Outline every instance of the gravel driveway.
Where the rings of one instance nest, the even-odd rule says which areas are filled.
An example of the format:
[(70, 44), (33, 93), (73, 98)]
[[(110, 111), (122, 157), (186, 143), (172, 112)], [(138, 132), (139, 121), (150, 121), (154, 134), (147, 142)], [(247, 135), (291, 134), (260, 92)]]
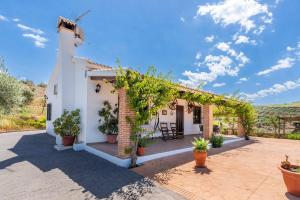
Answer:
[(73, 199), (152, 199), (162, 199), (167, 200), (184, 198), (171, 191), (160, 186), (156, 183), (127, 169), (119, 167), (107, 161), (83, 151), (79, 152), (75, 152), (72, 150), (67, 150), (60, 152), (54, 150), (53, 146), (55, 142), (54, 138), (45, 133), (33, 131), (31, 132), (5, 133), (0, 135), (0, 200), (27, 199), (33, 200), (36, 199)]

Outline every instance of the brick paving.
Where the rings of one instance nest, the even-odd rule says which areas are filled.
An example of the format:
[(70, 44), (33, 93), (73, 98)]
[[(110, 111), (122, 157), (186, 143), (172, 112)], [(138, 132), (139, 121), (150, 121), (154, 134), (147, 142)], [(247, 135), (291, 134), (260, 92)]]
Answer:
[(185, 153), (166, 158), (159, 159), (147, 162), (142, 166), (134, 169), (133, 171), (150, 178), (158, 182), (166, 188), (178, 193), (188, 199), (219, 200), (278, 200), (287, 199), (294, 200), (299, 199), (287, 193), (281, 174), (277, 167), (284, 158), (285, 154), (289, 155), (291, 161), (295, 162), (300, 159), (300, 141), (280, 139), (253, 138), (249, 141), (243, 141), (227, 145), (221, 148), (210, 150), (207, 162), (207, 168), (199, 169), (194, 167), (194, 161), (191, 153)]
[(90, 199), (161, 199), (169, 200), (185, 198), (161, 186), (155, 182), (127, 169), (119, 167), (105, 160), (83, 151), (79, 152), (75, 152), (72, 150), (67, 150), (60, 152), (54, 150), (53, 146), (55, 142), (54, 138), (44, 133), (34, 132), (5, 133), (0, 135), (0, 200), (16, 200), (23, 199), (38, 200), (43, 199), (43, 200)]

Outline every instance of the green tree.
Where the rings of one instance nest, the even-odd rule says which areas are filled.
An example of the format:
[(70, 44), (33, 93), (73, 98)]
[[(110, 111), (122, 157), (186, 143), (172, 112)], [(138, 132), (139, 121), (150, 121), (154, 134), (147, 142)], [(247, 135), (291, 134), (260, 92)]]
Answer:
[(129, 98), (128, 99), (130, 107), (135, 111), (135, 117), (133, 118), (128, 117), (126, 118), (132, 129), (132, 133), (130, 138), (132, 142), (132, 146), (130, 147), (131, 159), (131, 167), (135, 167), (137, 159), (137, 149), (142, 132), (145, 132), (142, 127), (142, 125), (146, 124), (157, 111), (167, 104), (177, 96), (177, 91), (169, 79), (161, 74), (157, 74), (154, 67), (150, 67), (147, 72), (143, 75), (135, 71), (131, 70), (123, 70), (120, 66), (116, 79), (115, 88), (117, 89), (124, 88)]
[(278, 134), (279, 126), (279, 118), (277, 116), (271, 115), (267, 115), (269, 116), (265, 116), (263, 119), (263, 121), (264, 125), (269, 126), (271, 126), (275, 134)]
[(0, 114), (7, 114), (9, 113), (15, 108), (21, 104), (23, 99), (22, 92), (22, 88), (20, 82), (14, 77), (9, 74), (6, 67), (5, 68), (4, 60), (2, 57), (0, 60)]
[(27, 105), (31, 103), (33, 101), (34, 97), (34, 93), (30, 90), (26, 88), (24, 88), (22, 92), (23, 99), (22, 103), (24, 104), (22, 105)]

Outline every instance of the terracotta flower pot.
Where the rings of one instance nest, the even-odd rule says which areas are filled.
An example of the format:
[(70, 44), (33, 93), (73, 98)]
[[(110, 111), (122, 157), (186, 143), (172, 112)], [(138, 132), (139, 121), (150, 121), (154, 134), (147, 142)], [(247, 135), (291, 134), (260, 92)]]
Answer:
[(75, 138), (75, 136), (64, 136), (62, 137), (63, 141), (63, 145), (66, 146), (72, 146), (74, 142)]
[(145, 153), (145, 147), (138, 147), (137, 152), (138, 156), (143, 156)]
[(111, 144), (112, 144), (116, 143), (117, 139), (117, 135), (115, 134), (113, 135), (107, 135), (107, 142)]
[[(282, 168), (281, 166), (277, 167), (281, 170), (284, 181), (287, 188), (287, 191), (291, 194), (300, 197), (300, 173), (293, 172)], [(294, 168), (300, 167), (298, 166), (292, 165), (293, 169)]]
[(193, 154), (194, 154), (194, 158), (196, 163), (196, 167), (206, 167), (205, 164), (205, 163), (207, 156), (207, 152), (205, 151), (194, 151)]

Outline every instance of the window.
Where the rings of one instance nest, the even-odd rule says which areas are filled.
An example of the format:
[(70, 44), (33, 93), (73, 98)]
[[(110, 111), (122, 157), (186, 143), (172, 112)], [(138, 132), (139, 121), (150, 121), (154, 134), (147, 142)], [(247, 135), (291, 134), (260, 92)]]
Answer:
[(193, 124), (201, 124), (202, 123), (201, 120), (201, 107), (196, 107), (198, 106), (194, 107), (193, 112)]
[(57, 84), (54, 85), (54, 90), (53, 91), (54, 95), (57, 95), (58, 91), (57, 90)]
[(47, 121), (51, 121), (52, 111), (52, 104), (50, 103), (48, 104), (47, 105)]

